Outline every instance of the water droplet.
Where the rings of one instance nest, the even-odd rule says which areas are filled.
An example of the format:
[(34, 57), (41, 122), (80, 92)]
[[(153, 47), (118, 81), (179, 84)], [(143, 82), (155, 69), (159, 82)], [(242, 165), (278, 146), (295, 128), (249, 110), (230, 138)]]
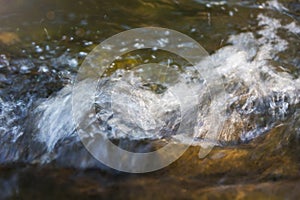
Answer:
[(158, 49), (156, 46), (152, 48), (153, 51), (157, 51)]
[(79, 52), (79, 57), (83, 57), (87, 56), (87, 53), (85, 52)]
[(1, 54), (0, 57), (0, 68), (3, 68), (9, 66), (9, 62), (7, 58), (4, 54)]
[(39, 46), (37, 45), (35, 48), (36, 52), (38, 53), (42, 53), (43, 51), (43, 49)]
[(144, 48), (144, 44), (140, 43), (136, 43), (135, 42), (134, 47), (138, 49)]
[(74, 68), (78, 66), (78, 61), (74, 58), (69, 60), (68, 59), (68, 64), (69, 66)]
[(196, 28), (192, 28), (191, 30), (192, 34), (194, 32), (196, 32)]
[(46, 73), (50, 71), (49, 70), (48, 67), (44, 65), (45, 66), (40, 66), (38, 72)]
[(29, 73), (30, 71), (28, 66), (24, 65), (23, 64), (20, 68), (20, 72), (26, 74), (24, 73)]
[(89, 46), (93, 44), (93, 42), (91, 41), (86, 41), (88, 42), (84, 42), (85, 47), (86, 46)]
[(50, 51), (50, 49), (49, 45), (46, 45), (45, 48), (46, 51)]

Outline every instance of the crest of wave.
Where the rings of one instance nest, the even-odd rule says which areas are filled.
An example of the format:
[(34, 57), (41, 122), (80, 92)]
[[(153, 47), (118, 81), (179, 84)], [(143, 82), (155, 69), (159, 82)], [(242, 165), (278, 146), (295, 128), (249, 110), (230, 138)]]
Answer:
[[(294, 22), (283, 27), (278, 20), (259, 15), (258, 18), (260, 27), (264, 27), (257, 33), (260, 35), (258, 39), (255, 38), (254, 34), (249, 32), (231, 36), (228, 41), (231, 45), (225, 46), (210, 57), (214, 62), (217, 73), (211, 79), (209, 83), (209, 88), (225, 87), (225, 95), (218, 95), (225, 98), (212, 98), (210, 111), (203, 116), (199, 116), (203, 121), (198, 134), (199, 138), (212, 139), (218, 143), (227, 142), (237, 142), (250, 140), (265, 132), (284, 119), (293, 112), (293, 106), (299, 103), (300, 93), (300, 80), (295, 78), (281, 67), (281, 73), (272, 65), (272, 61), (277, 54), (287, 49), (289, 44), (286, 40), (280, 38), (277, 34), (278, 29), (284, 29), (296, 34), (298, 33), (299, 27), (295, 26)], [(220, 133), (216, 136), (211, 137), (205, 135), (210, 124), (206, 119), (212, 119), (216, 111), (220, 113), (224, 116), (224, 124), (220, 129)], [(205, 60), (200, 66), (205, 64)]]
[[(270, 62), (279, 53), (286, 50), (289, 44), (286, 40), (280, 38), (277, 33), (278, 29), (284, 29), (291, 32), (299, 30), (295, 24), (282, 26), (278, 20), (267, 17), (259, 14), (258, 19), (261, 28), (258, 32), (258, 38), (250, 32), (233, 35), (228, 40), (229, 45), (225, 46), (211, 56), (215, 66), (209, 66), (205, 60), (197, 66), (201, 70), (206, 67), (214, 67), (215, 73), (204, 83), (208, 86), (199, 94), (200, 101), (198, 106), (200, 110), (195, 133), (188, 135), (172, 135), (175, 140), (184, 143), (192, 139), (195, 145), (208, 143), (216, 145), (241, 142), (250, 140), (265, 132), (283, 120), (293, 112), (293, 106), (299, 103), (300, 93), (300, 81), (284, 70), (280, 72)], [(67, 86), (54, 96), (41, 103), (34, 111), (38, 117), (36, 124), (37, 132), (34, 139), (45, 144), (49, 152), (56, 148), (60, 141), (70, 138), (74, 141), (79, 141), (72, 118), (72, 86)], [(136, 114), (148, 124), (141, 125), (142, 121), (137, 122), (139, 127), (148, 127), (149, 131), (145, 134), (133, 136), (131, 134), (132, 139), (163, 138), (162, 134), (154, 135), (159, 128), (155, 127), (150, 131), (149, 125), (158, 124), (166, 130), (174, 128), (179, 123), (176, 119), (178, 105), (175, 103), (168, 106), (158, 106), (159, 110), (152, 105), (157, 105), (157, 97), (164, 102), (169, 102), (172, 96), (164, 95), (155, 95), (144, 90), (137, 90), (141, 94), (136, 96), (136, 100), (141, 102), (129, 102), (133, 106), (140, 106), (135, 112), (123, 117), (121, 111), (118, 119), (122, 121), (117, 132), (110, 132), (107, 137), (120, 138), (127, 137), (126, 130), (130, 125), (121, 118), (132, 117)], [(109, 102), (106, 98), (106, 93), (111, 87), (103, 87), (98, 104), (107, 107)], [(97, 117), (108, 124), (112, 114), (104, 108)], [(90, 101), (91, 97), (83, 96), (90, 86), (88, 81), (81, 82), (83, 100)], [(216, 124), (217, 135), (208, 135), (208, 130)], [(145, 99), (139, 99), (138, 96), (149, 97), (151, 101), (145, 104)], [(102, 132), (107, 134), (112, 129), (106, 129)], [(213, 119), (217, 119), (225, 123), (218, 123)], [(167, 122), (168, 118), (174, 121)], [(177, 87), (181, 87), (180, 83)], [(190, 108), (186, 110), (194, 110)]]

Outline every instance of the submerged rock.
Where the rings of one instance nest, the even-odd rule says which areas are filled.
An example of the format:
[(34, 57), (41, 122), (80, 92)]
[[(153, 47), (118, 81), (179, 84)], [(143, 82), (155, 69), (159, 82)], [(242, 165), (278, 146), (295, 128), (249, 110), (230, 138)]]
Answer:
[(18, 42), (20, 42), (20, 39), (16, 33), (10, 32), (0, 32), (0, 43), (7, 45), (12, 45)]

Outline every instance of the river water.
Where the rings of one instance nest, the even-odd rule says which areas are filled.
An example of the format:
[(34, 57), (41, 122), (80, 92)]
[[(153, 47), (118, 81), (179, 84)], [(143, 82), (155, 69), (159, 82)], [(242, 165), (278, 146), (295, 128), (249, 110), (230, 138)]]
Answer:
[[(118, 198), (139, 199), (161, 198), (208, 199), (256, 198), (299, 199), (299, 182), (300, 88), (300, 41), (299, 2), (291, 0), (281, 1), (209, 1), (195, 0), (173, 1), (169, 0), (151, 1), (51, 1), (10, 1), (0, 0), (0, 148), (0, 199), (67, 199)], [(194, 68), (211, 67), (216, 73), (211, 75), (208, 83), (199, 77), (183, 58), (155, 50), (140, 50), (126, 54), (114, 62), (108, 76), (98, 80), (97, 93), (95, 103), (97, 114), (91, 121), (100, 121), (101, 133), (120, 147), (135, 152), (150, 152), (170, 142), (180, 145), (192, 142), (191, 146), (180, 159), (164, 169), (152, 173), (136, 175), (119, 172), (102, 164), (91, 156), (80, 141), (72, 115), (72, 109), (81, 112), (82, 108), (72, 106), (72, 85), (79, 84), (81, 98), (85, 100), (85, 91), (92, 87), (89, 81), (76, 82), (76, 76), (81, 64), (90, 51), (106, 38), (123, 31), (146, 26), (164, 27), (182, 32), (200, 43), (209, 52), (213, 67), (205, 59)], [(180, 134), (176, 132), (180, 123), (180, 104), (171, 91), (175, 88), (180, 96), (188, 96), (183, 82), (190, 83), (200, 102), (189, 105), (185, 115), (197, 121), (194, 133)], [(205, 158), (199, 158), (198, 151), (207, 145), (216, 146)], [(160, 69), (153, 68), (149, 63), (158, 63), (169, 67)], [(211, 128), (218, 130), (217, 135), (209, 135)], [(108, 158), (110, 152), (100, 146), (98, 151), (106, 151)], [(195, 117), (194, 109), (201, 110)], [(144, 70), (137, 67), (144, 64)], [(221, 117), (215, 113), (222, 113)]]

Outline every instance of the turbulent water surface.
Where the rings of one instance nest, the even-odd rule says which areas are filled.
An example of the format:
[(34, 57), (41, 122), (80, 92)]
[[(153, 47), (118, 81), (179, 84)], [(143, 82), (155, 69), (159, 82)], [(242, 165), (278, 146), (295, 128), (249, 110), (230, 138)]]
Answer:
[[(160, 194), (167, 185), (172, 185), (164, 198), (174, 197), (171, 190), (178, 190), (178, 197), (196, 198), (203, 197), (235, 198), (241, 195), (264, 198), (271, 196), (273, 189), (278, 198), (296, 198), (299, 185), (299, 150), (298, 146), (300, 131), (299, 111), (300, 95), (300, 44), (299, 2), (295, 1), (171, 1), (128, 1), (127, 5), (120, 1), (62, 1), (58, 2), (34, 1), (0, 1), (0, 126), (0, 162), (4, 172), (0, 179), (1, 198), (21, 198), (27, 199), (35, 195), (41, 199), (44, 191), (59, 198), (78, 197), (111, 197), (115, 190), (129, 198), (151, 198), (150, 192)], [(84, 108), (72, 107), (73, 87), (79, 87), (83, 103), (88, 102), (87, 91), (97, 83), (97, 93), (94, 98), (95, 116), (88, 118), (92, 122), (97, 122), (98, 134), (102, 134), (124, 149), (136, 152), (149, 152), (169, 142), (180, 144), (193, 144), (180, 160), (166, 169), (148, 176), (136, 176), (121, 174), (108, 168), (93, 158), (83, 146), (78, 135), (72, 113)], [(76, 75), (82, 61), (95, 46), (108, 37), (125, 30), (146, 26), (156, 26), (174, 29), (188, 35), (200, 43), (211, 55), (192, 67), (180, 57), (162, 51), (150, 50), (140, 50), (126, 54), (114, 62), (106, 76), (97, 80), (83, 80), (76, 82)], [(197, 122), (193, 133), (177, 133), (183, 116), (189, 116)], [(198, 151), (207, 145), (217, 146), (204, 160), (198, 158)], [(177, 96), (184, 96), (187, 102), (192, 101), (191, 93), (195, 94), (198, 100), (197, 104), (186, 104), (183, 112)], [(26, 176), (33, 176), (33, 180), (41, 183), (37, 193), (25, 186), (35, 187), (37, 183), (32, 183)], [(214, 72), (206, 81), (201, 74), (206, 67)], [(66, 192), (47, 191), (50, 188), (64, 187)], [(162, 180), (161, 187), (156, 186), (157, 177), (166, 176)], [(289, 187), (295, 189), (289, 195), (286, 191)], [(161, 67), (154, 67), (149, 63), (159, 63)], [(216, 134), (211, 135), (210, 129), (218, 130)], [(109, 152), (99, 146), (99, 151)], [(136, 192), (139, 187), (143, 188), (142, 192)], [(82, 116), (89, 115), (83, 112)]]

